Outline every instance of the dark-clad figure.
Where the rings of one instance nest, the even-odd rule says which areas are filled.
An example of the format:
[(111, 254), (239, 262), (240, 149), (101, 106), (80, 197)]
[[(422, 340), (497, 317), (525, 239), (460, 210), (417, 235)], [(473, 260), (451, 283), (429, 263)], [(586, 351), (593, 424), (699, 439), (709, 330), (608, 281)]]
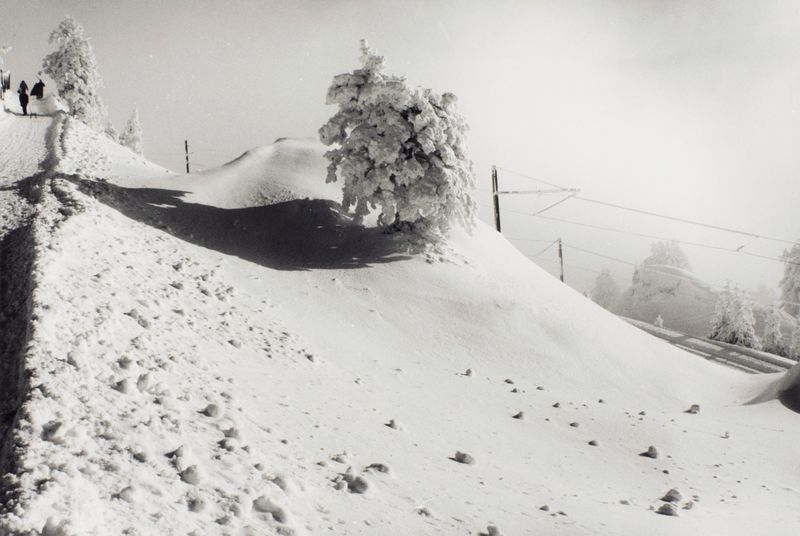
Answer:
[(27, 106), (29, 101), (29, 97), (27, 93), (28, 87), (25, 81), (23, 79), (19, 86), (18, 91), (20, 104), (23, 111), (23, 115), (27, 115)]
[(30, 96), (35, 97), (40, 101), (43, 97), (43, 92), (45, 85), (43, 81), (40, 78), (34, 85), (31, 89)]

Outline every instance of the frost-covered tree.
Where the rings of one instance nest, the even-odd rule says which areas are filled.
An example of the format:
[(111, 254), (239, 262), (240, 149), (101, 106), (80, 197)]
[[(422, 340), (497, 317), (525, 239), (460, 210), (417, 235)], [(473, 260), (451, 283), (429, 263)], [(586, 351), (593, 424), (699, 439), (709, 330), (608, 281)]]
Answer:
[(446, 234), (455, 222), (470, 230), (475, 222), (476, 205), (472, 196), (475, 180), (472, 165), (466, 154), (465, 137), (468, 127), (456, 109), (456, 98), (451, 92), (440, 95), (429, 89), (409, 88), (404, 78), (386, 73), (385, 59), (375, 53), (361, 40), (361, 68), (334, 77), (327, 93), (327, 103), (339, 106), (338, 112), (319, 130), (320, 139), (324, 145), (339, 145), (325, 154), (329, 161), (327, 182), (344, 179), (342, 209), (353, 209), (358, 222), (372, 210), (379, 209), (378, 223), (386, 231), (412, 230), (431, 240)]
[(672, 266), (691, 271), (691, 266), (686, 255), (682, 250), (677, 240), (671, 240), (669, 241), (662, 241), (651, 244), (651, 254), (643, 262), (644, 265), (661, 265)]
[(719, 296), (714, 317), (713, 318), (709, 338), (723, 342), (756, 349), (760, 348), (761, 344), (755, 333), (755, 320), (752, 310), (752, 303), (746, 290), (741, 290), (737, 287), (733, 289), (728, 285)]
[(786, 351), (783, 341), (783, 335), (781, 329), (781, 314), (779, 306), (777, 302), (773, 302), (770, 308), (765, 315), (765, 323), (762, 338), (762, 345), (764, 350), (775, 354), (784, 355)]
[(784, 263), (784, 274), (779, 284), (781, 291), (781, 298), (784, 303), (784, 309), (793, 316), (797, 317), (800, 313), (800, 244), (796, 244), (789, 250), (785, 250), (781, 258)]
[(664, 322), (663, 317), (659, 314), (656, 319), (655, 318), (654, 324), (656, 327), (663, 328), (664, 326)]
[(100, 132), (104, 131), (106, 123), (106, 110), (98, 94), (101, 82), (93, 49), (80, 24), (73, 17), (68, 17), (50, 34), (49, 43), (56, 45), (57, 49), (46, 56), (43, 61), (43, 71), (54, 80), (59, 95), (68, 105), (72, 115)]
[(142, 128), (140, 123), (138, 109), (134, 109), (132, 114), (127, 123), (125, 128), (120, 136), (119, 140), (121, 144), (129, 148), (141, 156), (143, 153), (143, 141)]
[(709, 334), (709, 338), (714, 340), (727, 341), (730, 335), (732, 320), (732, 290), (728, 283), (725, 288), (718, 296), (715, 308), (715, 312), (711, 322)]
[(591, 292), (591, 299), (603, 308), (610, 309), (615, 305), (621, 294), (619, 287), (608, 269), (603, 269), (595, 280), (594, 286)]
[(0, 45), (0, 69), (4, 68), (5, 62), (5, 56), (10, 52), (12, 47), (8, 45)]
[(800, 319), (797, 319), (794, 328), (792, 332), (790, 344), (788, 350), (788, 357), (795, 360), (800, 360)]

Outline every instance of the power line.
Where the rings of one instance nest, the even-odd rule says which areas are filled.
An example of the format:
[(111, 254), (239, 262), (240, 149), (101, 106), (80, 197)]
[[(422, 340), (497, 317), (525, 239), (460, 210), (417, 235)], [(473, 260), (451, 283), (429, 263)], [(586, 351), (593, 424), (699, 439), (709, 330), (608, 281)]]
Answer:
[(589, 254), (593, 255), (610, 260), (622, 263), (627, 265), (636, 267), (636, 264), (625, 260), (614, 257), (609, 256), (572, 245), (564, 243), (564, 246)]
[(583, 201), (637, 213), (703, 227), (738, 234), (755, 238), (790, 244), (800, 244), (799, 242), (777, 238), (750, 232), (682, 218), (667, 215), (607, 202), (588, 198), (574, 194), (574, 198)]
[[(671, 238), (641, 233), (580, 222), (548, 216), (537, 215), (538, 218), (601, 230), (656, 240), (671, 240)], [(800, 265), (800, 262), (785, 260), (785, 261), (778, 257), (774, 257), (743, 251), (742, 248), (746, 247), (746, 244), (734, 249), (707, 244), (692, 242), (678, 239), (677, 242), (686, 245), (735, 253), (778, 262), (796, 265)]]
[(517, 176), (523, 178), (540, 183), (556, 188), (563, 190), (567, 190), (569, 189), (560, 185), (537, 178), (504, 168), (497, 166), (497, 170), (498, 169), (502, 170)]
[(556, 239), (549, 244), (543, 249), (534, 255), (533, 257), (537, 257), (539, 256), (548, 250), (560, 240)]

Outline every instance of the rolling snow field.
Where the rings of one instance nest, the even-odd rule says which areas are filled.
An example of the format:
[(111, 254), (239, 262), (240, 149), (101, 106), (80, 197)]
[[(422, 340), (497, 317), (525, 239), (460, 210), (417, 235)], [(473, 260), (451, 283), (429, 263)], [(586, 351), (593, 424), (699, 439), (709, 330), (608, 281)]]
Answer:
[(174, 175), (65, 116), (29, 118), (0, 113), (0, 229), (2, 421), (0, 535), (365, 535), (790, 535), (800, 529), (800, 415), (790, 410), (798, 389), (797, 374), (749, 375), (706, 362), (630, 326), (535, 266), (497, 233), (481, 222), (472, 235), (459, 231), (440, 249), (412, 255), (405, 238), (356, 225), (338, 210), (339, 184), (325, 184), (324, 148), (314, 140), (286, 139), (250, 151), (218, 169), (187, 175)]

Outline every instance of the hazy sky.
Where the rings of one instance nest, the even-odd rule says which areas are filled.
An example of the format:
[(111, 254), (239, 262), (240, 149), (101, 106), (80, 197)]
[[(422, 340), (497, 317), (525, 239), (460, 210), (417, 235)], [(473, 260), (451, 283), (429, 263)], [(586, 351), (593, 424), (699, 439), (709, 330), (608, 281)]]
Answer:
[[(312, 136), (334, 110), (323, 103), (332, 76), (358, 67), (358, 40), (364, 36), (387, 60), (391, 70), (417, 84), (459, 95), (461, 110), (472, 126), (470, 145), (479, 176), (479, 200), (485, 220), (490, 220), (489, 172), (491, 164), (581, 190), (586, 197), (782, 238), (800, 239), (800, 3), (793, 1), (693, 0), (563, 1), (351, 1), (0, 0), (0, 42), (14, 47), (5, 60), (15, 77), (33, 79), (49, 49), (48, 34), (69, 13), (77, 18), (91, 38), (105, 85), (101, 94), (118, 129), (138, 106), (145, 135), (145, 155), (180, 172), (184, 139), (188, 138), (196, 164), (213, 167), (280, 136)], [(787, 245), (678, 224), (571, 200), (545, 213), (552, 217), (729, 248), (777, 257)], [(603, 231), (503, 211), (504, 233), (531, 256), (560, 235), (567, 244), (633, 263), (646, 257), (651, 239)], [(698, 274), (715, 285), (730, 279), (752, 287), (761, 282), (775, 288), (782, 272), (780, 263), (688, 245), (684, 247)], [(566, 247), (567, 279), (581, 289), (590, 288), (597, 271), (608, 266), (623, 286), (629, 283), (631, 266)], [(531, 213), (557, 200), (550, 196), (502, 197), (502, 208)], [(501, 170), (500, 187), (538, 187)], [(537, 258), (547, 270), (555, 270), (554, 247)]]

